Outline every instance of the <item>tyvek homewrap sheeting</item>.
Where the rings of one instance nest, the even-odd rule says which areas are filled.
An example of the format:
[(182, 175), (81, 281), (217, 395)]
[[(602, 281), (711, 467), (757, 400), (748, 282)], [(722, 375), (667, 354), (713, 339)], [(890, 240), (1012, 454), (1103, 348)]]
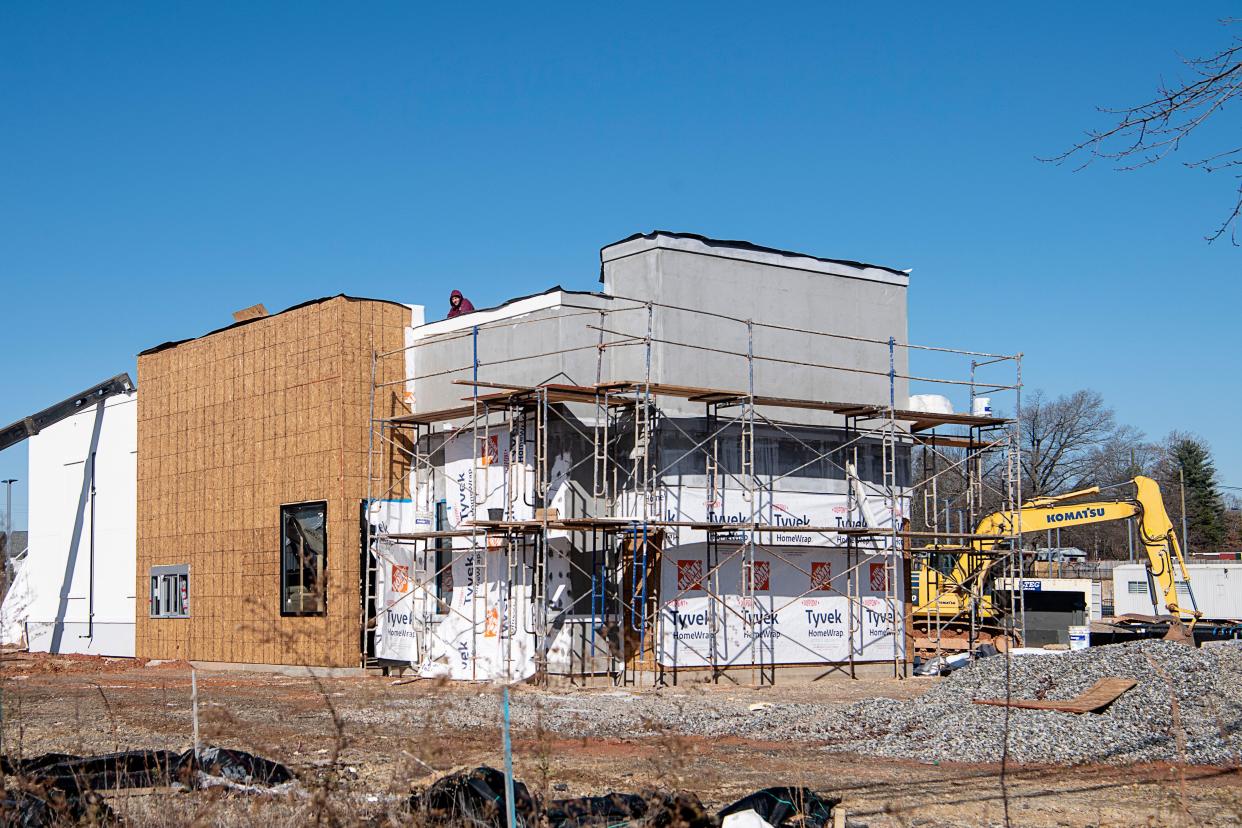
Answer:
[[(453, 528), (468, 528), (467, 521), (489, 519), (495, 514), (507, 520), (531, 520), (535, 517), (534, 506), (528, 499), (534, 486), (535, 473), (533, 465), (534, 440), (527, 436), (524, 424), (519, 423), (513, 430), (474, 434), (465, 429), (451, 438), (444, 445), (445, 462), (444, 471), (447, 484), (448, 523)], [(547, 499), (549, 508), (563, 514), (567, 483), (572, 462), (568, 453), (550, 457), (548, 469), (549, 489)], [(564, 532), (553, 531), (551, 537), (564, 536)]]
[(0, 645), (26, 647), (26, 623), (30, 608), (35, 599), (35, 593), (29, 577), (29, 571), (25, 560), (14, 561), (15, 575), (0, 607)]
[[(846, 538), (838, 533), (794, 531), (798, 526), (893, 528), (893, 510), (883, 498), (826, 493), (756, 491), (748, 501), (741, 490), (720, 490), (713, 499), (704, 487), (672, 486), (662, 489), (648, 515), (671, 522), (755, 523), (790, 527), (789, 531), (717, 533), (718, 550), (710, 556), (705, 530), (672, 526), (661, 559), (658, 630), (658, 658), (663, 666), (683, 666), (815, 663), (850, 660), (887, 662), (904, 649), (904, 630), (892, 622), (905, 599), (900, 556), (892, 554), (893, 539), (882, 536), (860, 538), (852, 553), (845, 550)], [(755, 535), (753, 582), (744, 580), (745, 543)], [(908, 510), (908, 498), (897, 499), (897, 523)]]
[[(377, 567), (376, 598), (375, 654), (377, 658), (416, 662), (419, 657), (418, 637), (419, 615), (426, 601), (420, 599), (431, 572), (426, 559), (433, 554), (411, 545), (395, 543), (376, 537), (371, 544)], [(426, 531), (432, 528), (430, 515), (416, 510), (411, 500), (379, 500), (371, 503), (367, 514), (374, 532), (385, 533)]]
[(533, 518), (533, 508), (523, 496), (533, 488), (533, 469), (529, 461), (534, 451), (533, 442), (527, 438), (524, 428), (519, 427), (510, 432), (475, 433), (467, 429), (452, 435), (444, 445), (444, 473), (447, 483), (448, 524), (453, 528), (467, 528), (466, 521), (489, 519), (493, 509), (506, 519), (521, 520)]
[[(647, 519), (672, 522), (753, 523), (777, 527), (774, 531), (760, 533), (755, 542), (775, 545), (836, 547), (845, 545), (846, 537), (836, 532), (799, 532), (797, 527), (872, 528), (889, 531), (892, 527), (892, 511), (883, 498), (873, 494), (861, 503), (856, 497), (852, 505), (847, 494), (833, 493), (759, 490), (747, 499), (747, 493), (737, 488), (720, 489), (710, 496), (707, 488), (666, 484), (657, 491), (652, 503), (647, 508)], [(669, 543), (675, 545), (707, 541), (706, 530), (675, 526), (668, 527)], [(631, 492), (622, 496), (624, 514), (641, 520), (642, 508), (635, 494)], [(879, 537), (859, 541), (876, 549), (891, 544), (891, 538)], [(739, 529), (733, 536), (717, 533), (717, 540), (743, 540), (751, 533)], [(898, 498), (897, 522), (908, 512), (908, 498)], [(788, 527), (788, 531), (780, 531), (780, 527)]]
[[(682, 666), (819, 663), (850, 660), (852, 645), (856, 661), (888, 661), (905, 646), (900, 623), (894, 636), (894, 614), (901, 610), (900, 557), (884, 554), (862, 555), (825, 547), (757, 547), (754, 551), (753, 590), (743, 590), (745, 551), (738, 545), (721, 545), (714, 560), (709, 560), (708, 545), (696, 542), (663, 551), (657, 657), (664, 666)], [(859, 576), (857, 601), (848, 597), (851, 568), (856, 570)], [(886, 585), (892, 581), (898, 600), (886, 597)]]
[(532, 592), (533, 554), (523, 554), (520, 550), (488, 549), (481, 543), (474, 548), (465, 547), (455, 550), (452, 567), (453, 587), (448, 613), (431, 632), (426, 657), (420, 666), (420, 675), (470, 680), (518, 680), (530, 677), (535, 671), (535, 643)]
[[(534, 602), (535, 549), (507, 543), (503, 537), (480, 535), (452, 539), (451, 590), (447, 612), (431, 629), (420, 667), (421, 675), (473, 680), (518, 680), (532, 676), (536, 668), (536, 640), (537, 608)], [(526, 520), (533, 518), (534, 508), (522, 495), (531, 490), (533, 446), (522, 428), (484, 435), (462, 431), (444, 445), (448, 529), (469, 528), (469, 521), (489, 518), (495, 509), (507, 519)], [(547, 612), (552, 619), (568, 606), (568, 565), (552, 534), (546, 589)], [(551, 462), (549, 504), (552, 509), (562, 506), (569, 459), (557, 458)], [(554, 636), (549, 647), (548, 660), (563, 658), (567, 643)]]
[[(884, 497), (863, 491), (860, 482), (853, 493), (757, 491), (749, 501), (739, 489), (722, 490), (712, 499), (705, 488), (666, 484), (646, 510), (648, 519), (657, 521), (759, 523), (783, 528), (756, 536), (754, 590), (743, 589), (743, 555), (738, 549), (750, 532), (718, 533), (719, 549), (710, 561), (704, 530), (668, 526), (661, 556), (659, 615), (648, 620), (645, 634), (657, 642), (657, 656), (665, 666), (823, 663), (848, 660), (887, 661), (904, 648), (903, 630), (892, 627), (904, 597), (900, 556), (892, 554), (892, 537), (859, 538), (852, 553), (845, 550), (846, 538), (830, 528), (863, 527), (890, 530), (895, 516)], [(569, 635), (555, 623), (571, 609), (566, 532), (550, 531), (546, 609), (534, 605), (534, 551), (495, 535), (454, 538), (448, 608), (428, 629), (420, 665), (423, 675), (482, 680), (526, 678), (534, 673), (540, 643), (534, 630), (544, 628), (543, 610), (552, 629), (546, 657), (551, 670), (568, 657)], [(474, 519), (532, 520), (533, 444), (519, 427), (486, 434), (468, 429), (454, 434), (443, 447), (447, 528), (467, 528)], [(550, 457), (549, 505), (563, 512), (570, 457)], [(621, 504), (619, 512), (641, 520), (639, 501), (631, 493)], [(908, 498), (900, 498), (895, 518), (899, 523), (908, 509)], [(805, 526), (831, 527), (825, 532), (796, 531)]]

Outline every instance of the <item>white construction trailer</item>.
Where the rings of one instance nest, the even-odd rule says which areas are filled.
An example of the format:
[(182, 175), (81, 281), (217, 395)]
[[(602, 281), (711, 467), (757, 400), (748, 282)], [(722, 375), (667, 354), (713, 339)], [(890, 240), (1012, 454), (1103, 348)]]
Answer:
[[(1202, 613), (1206, 621), (1242, 621), (1242, 562), (1222, 563), (1188, 564), (1187, 568), (1190, 578), (1190, 588), (1179, 578), (1176, 584), (1179, 599), (1186, 608), (1195, 607)], [(1114, 614), (1120, 616), (1127, 614), (1166, 614), (1168, 610), (1157, 588), (1154, 602), (1145, 565), (1129, 564), (1113, 568)]]
[(123, 375), (9, 427), (2, 434), (10, 445), (18, 439), (29, 439), (29, 547), (16, 565), (13, 582), (0, 609), (0, 643), (28, 647), (31, 651), (133, 657), (135, 650), (135, 615), (137, 395), (129, 376)]

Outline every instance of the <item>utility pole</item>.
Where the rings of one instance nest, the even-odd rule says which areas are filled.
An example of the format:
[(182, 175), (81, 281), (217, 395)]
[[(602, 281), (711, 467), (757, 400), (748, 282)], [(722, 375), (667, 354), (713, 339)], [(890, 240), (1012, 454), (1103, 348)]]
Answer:
[(1184, 466), (1179, 462), (1179, 479), (1181, 506), (1182, 539), (1183, 555), (1190, 556), (1190, 549), (1188, 541), (1184, 473)]

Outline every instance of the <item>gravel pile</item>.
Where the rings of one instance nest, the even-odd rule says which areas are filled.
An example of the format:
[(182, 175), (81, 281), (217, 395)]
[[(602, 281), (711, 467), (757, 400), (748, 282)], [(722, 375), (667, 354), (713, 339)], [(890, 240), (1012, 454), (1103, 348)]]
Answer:
[(1013, 657), (1010, 661), (1008, 681), (1012, 698), (1069, 699), (1104, 677), (1127, 677), (1139, 681), (1102, 714), (1076, 714), (975, 705), (972, 699), (1006, 697), (1006, 659), (990, 657), (956, 672), (921, 697), (910, 701), (868, 700), (829, 714), (818, 725), (831, 750), (928, 761), (999, 762), (1007, 742), (1010, 759), (1017, 762), (1070, 764), (1092, 762), (1120, 764), (1155, 761), (1182, 761), (1194, 764), (1232, 764), (1238, 762), (1242, 748), (1242, 647), (1232, 643), (1198, 650), (1161, 640), (1091, 648), (1062, 655)]
[[(1009, 695), (1015, 698), (1069, 699), (1104, 677), (1134, 678), (1138, 683), (1102, 714), (1075, 714), (975, 705), (972, 699), (1006, 697), (1006, 660), (1002, 655), (983, 659), (948, 676), (916, 699), (874, 698), (848, 705), (782, 702), (779, 694), (733, 697), (717, 693), (667, 693), (656, 691), (514, 692), (510, 714), (515, 732), (586, 738), (652, 738), (666, 735), (733, 736), (772, 741), (826, 743), (829, 751), (937, 762), (999, 762), (1007, 742), (1009, 760), (1022, 763), (1127, 763), (1151, 761), (1183, 761), (1196, 764), (1234, 764), (1242, 759), (1242, 645), (1230, 643), (1198, 650), (1159, 640), (1098, 647), (1058, 655), (1018, 656), (1009, 659)], [(392, 700), (380, 708), (346, 712), (345, 718), (357, 721), (467, 730), (499, 726), (496, 691), (474, 692), (427, 693)], [(1180, 727), (1175, 727), (1170, 689), (1177, 700)], [(771, 699), (771, 706), (751, 710), (753, 701)]]

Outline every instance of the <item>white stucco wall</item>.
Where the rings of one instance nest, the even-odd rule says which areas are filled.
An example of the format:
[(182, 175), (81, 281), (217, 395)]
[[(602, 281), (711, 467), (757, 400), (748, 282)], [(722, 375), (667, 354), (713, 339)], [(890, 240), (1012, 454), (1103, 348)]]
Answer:
[(31, 651), (134, 656), (136, 515), (136, 394), (115, 396), (50, 426), (29, 440), (29, 552), (23, 565), (30, 596), (25, 627)]

